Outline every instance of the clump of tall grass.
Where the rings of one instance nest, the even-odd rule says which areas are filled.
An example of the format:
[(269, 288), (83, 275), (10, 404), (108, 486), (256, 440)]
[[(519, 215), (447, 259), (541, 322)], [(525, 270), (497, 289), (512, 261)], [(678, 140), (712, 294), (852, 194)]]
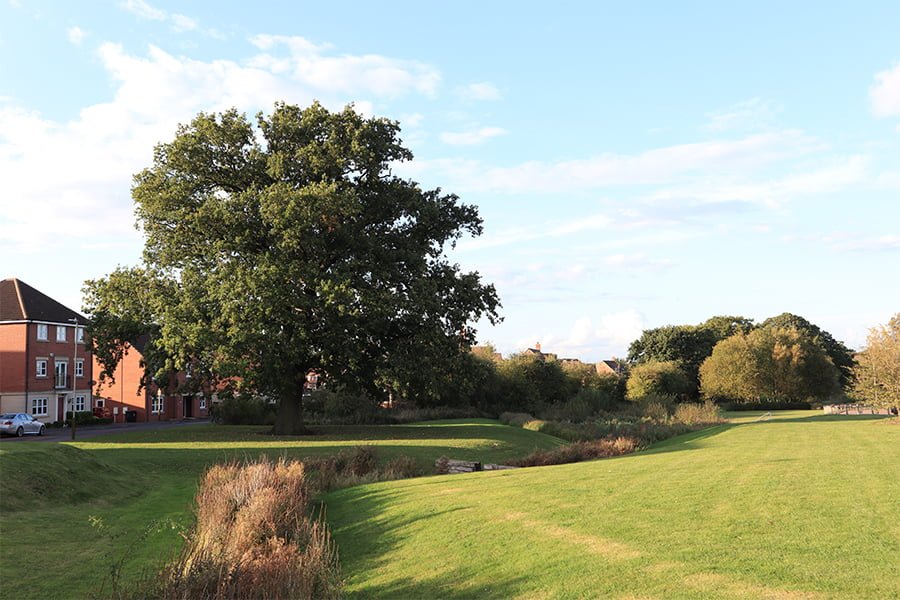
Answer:
[(163, 571), (158, 596), (168, 599), (200, 598), (216, 600), (298, 598), (335, 598), (339, 596), (340, 580), (336, 548), (323, 522), (311, 515), (310, 503), (312, 491), (303, 463), (281, 459), (275, 462), (263, 458), (255, 462), (213, 465), (203, 477), (196, 495), (196, 525), (188, 536), (180, 556)]
[(353, 448), (343, 450), (333, 455), (318, 457), (309, 457), (304, 460), (309, 478), (317, 490), (325, 491), (379, 481), (394, 480), (415, 477), (423, 474), (422, 469), (414, 459), (403, 455), (394, 458), (379, 467), (377, 452), (374, 446), (358, 446)]
[(640, 444), (639, 440), (633, 437), (625, 437), (620, 437), (589, 441), (576, 442), (550, 450), (537, 450), (524, 458), (512, 461), (510, 465), (522, 467), (545, 466), (578, 462), (600, 458), (619, 456), (633, 452), (639, 449)]

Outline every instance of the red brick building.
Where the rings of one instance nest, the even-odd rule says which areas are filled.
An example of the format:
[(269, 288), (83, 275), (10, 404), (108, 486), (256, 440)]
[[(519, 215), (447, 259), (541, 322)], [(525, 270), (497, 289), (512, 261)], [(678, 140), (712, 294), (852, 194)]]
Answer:
[(85, 317), (17, 279), (5, 279), (0, 282), (0, 412), (25, 412), (46, 423), (63, 420), (65, 411), (92, 411), (92, 398), (93, 360), (84, 336)]
[[(195, 393), (187, 393), (189, 376), (182, 372), (172, 373), (165, 387), (161, 388), (155, 383), (144, 379), (145, 371), (143, 361), (143, 353), (147, 343), (147, 337), (142, 337), (126, 345), (126, 350), (112, 377), (98, 382), (95, 388), (96, 403), (103, 409), (103, 415), (113, 418), (115, 422), (125, 422), (126, 411), (134, 411), (135, 420), (139, 422), (172, 420), (207, 417), (210, 399), (203, 394)], [(102, 367), (95, 358), (94, 370), (99, 380)]]

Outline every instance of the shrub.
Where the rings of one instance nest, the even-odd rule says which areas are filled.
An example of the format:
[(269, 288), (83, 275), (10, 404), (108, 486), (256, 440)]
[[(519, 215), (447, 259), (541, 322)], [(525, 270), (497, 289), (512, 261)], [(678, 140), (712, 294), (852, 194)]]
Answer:
[(196, 523), (178, 559), (166, 568), (161, 579), (160, 596), (167, 598), (204, 598), (220, 600), (239, 598), (334, 598), (338, 596), (340, 581), (336, 549), (324, 524), (309, 515), (311, 493), (303, 463), (262, 459), (245, 465), (231, 464), (213, 466), (204, 476), (196, 495)]
[(640, 444), (636, 438), (628, 437), (616, 437), (586, 442), (576, 442), (550, 450), (537, 450), (524, 458), (510, 462), (512, 466), (528, 467), (564, 464), (614, 456), (618, 456), (636, 451)]
[(272, 404), (261, 398), (241, 395), (231, 398), (227, 398), (210, 406), (210, 412), (211, 420), (215, 423), (229, 425), (273, 425), (275, 420), (276, 405)]
[(682, 399), (692, 392), (693, 385), (690, 379), (675, 361), (650, 361), (636, 366), (631, 370), (626, 387), (626, 396), (628, 400), (637, 401), (649, 396), (669, 396)]
[(525, 423), (535, 420), (534, 417), (527, 413), (505, 412), (500, 415), (499, 420), (505, 424), (516, 427), (523, 427)]
[(702, 404), (694, 403), (687, 403), (678, 405), (675, 409), (673, 419), (678, 422), (688, 425), (696, 425), (722, 422), (722, 419), (719, 408), (711, 401), (707, 401)]

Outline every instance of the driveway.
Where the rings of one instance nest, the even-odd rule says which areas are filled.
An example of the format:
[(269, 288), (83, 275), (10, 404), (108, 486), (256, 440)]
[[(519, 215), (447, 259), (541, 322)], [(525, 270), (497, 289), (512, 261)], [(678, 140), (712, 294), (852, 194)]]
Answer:
[[(145, 422), (133, 423), (122, 423), (101, 425), (83, 426), (76, 428), (76, 441), (106, 435), (124, 432), (163, 429), (211, 423), (209, 418), (203, 418), (174, 421)], [(13, 437), (1, 437), (2, 443), (13, 442), (38, 441), (54, 442), (71, 441), (71, 428), (45, 428), (43, 436), (26, 435), (21, 438)]]

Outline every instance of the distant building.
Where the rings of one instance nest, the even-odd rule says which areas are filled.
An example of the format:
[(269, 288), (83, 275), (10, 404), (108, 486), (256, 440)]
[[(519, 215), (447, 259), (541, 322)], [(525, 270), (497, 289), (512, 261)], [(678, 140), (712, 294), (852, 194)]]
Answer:
[(528, 348), (522, 352), (523, 355), (534, 356), (538, 358), (539, 360), (547, 362), (552, 362), (557, 360), (557, 354), (553, 353), (546, 353), (542, 352), (540, 342), (536, 342), (535, 347), (533, 348)]
[[(103, 416), (112, 418), (116, 422), (125, 422), (126, 411), (133, 412), (134, 420), (140, 422), (175, 420), (188, 418), (207, 417), (209, 413), (209, 402), (215, 401), (212, 396), (187, 391), (191, 386), (187, 385), (191, 378), (190, 374), (182, 371), (170, 373), (164, 387), (146, 377), (143, 356), (148, 340), (147, 336), (142, 336), (126, 344), (125, 351), (111, 378), (107, 378), (97, 384), (95, 404), (102, 410)], [(95, 360), (95, 373), (102, 373), (102, 366)]]
[(11, 278), (0, 281), (0, 412), (18, 412), (30, 414), (42, 422), (49, 423), (65, 420), (65, 411), (91, 411), (93, 407), (91, 394), (93, 366), (90, 344), (86, 343), (84, 329), (88, 319), (18, 279)]
[(617, 360), (613, 359), (614, 360), (603, 360), (596, 363), (596, 369), (598, 374), (604, 375), (608, 375), (610, 374), (618, 376), (624, 375), (627, 370), (625, 364)]

